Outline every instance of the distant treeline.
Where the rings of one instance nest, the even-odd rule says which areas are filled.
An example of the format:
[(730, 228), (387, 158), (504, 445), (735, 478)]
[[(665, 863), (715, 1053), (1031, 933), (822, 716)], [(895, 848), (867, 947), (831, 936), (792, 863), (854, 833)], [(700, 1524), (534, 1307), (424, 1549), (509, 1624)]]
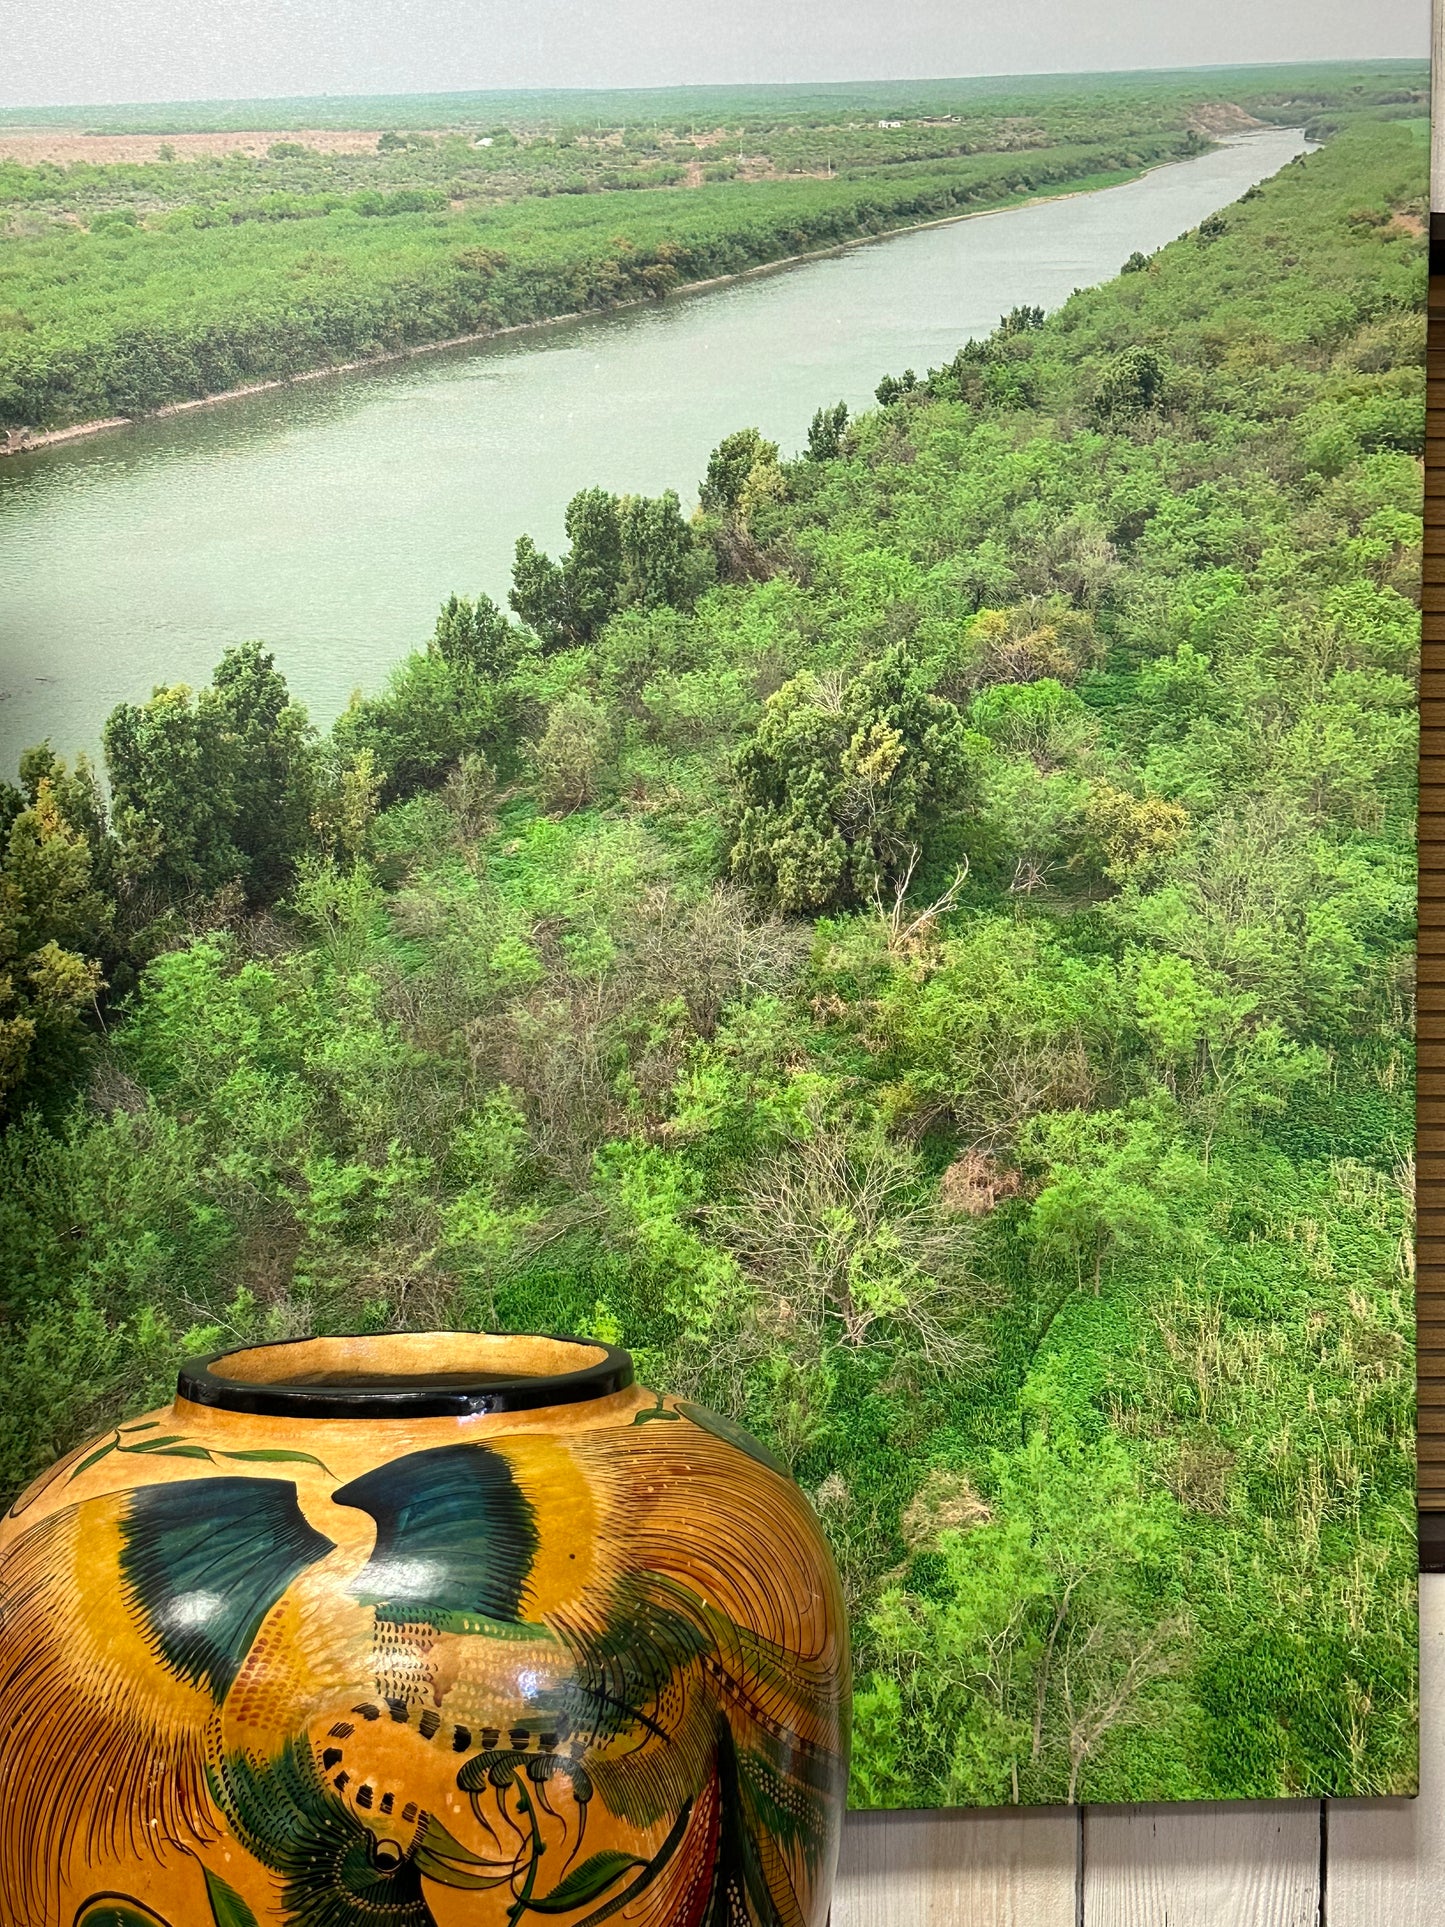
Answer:
[(939, 79), (637, 89), (538, 89), (388, 96), (329, 96), (282, 99), (10, 109), (0, 112), (0, 124), (107, 132), (180, 132), (490, 125), (493, 121), (531, 127), (660, 124), (699, 127), (745, 123), (789, 126), (859, 117), (934, 117), (1083, 97), (1095, 101), (1229, 98), (1260, 117), (1287, 120), (1301, 105), (1335, 104), (1346, 89), (1363, 102), (1406, 89), (1420, 102), (1429, 92), (1428, 62), (1422, 59), (1340, 63), (1330, 62), (1083, 74), (1049, 74)]

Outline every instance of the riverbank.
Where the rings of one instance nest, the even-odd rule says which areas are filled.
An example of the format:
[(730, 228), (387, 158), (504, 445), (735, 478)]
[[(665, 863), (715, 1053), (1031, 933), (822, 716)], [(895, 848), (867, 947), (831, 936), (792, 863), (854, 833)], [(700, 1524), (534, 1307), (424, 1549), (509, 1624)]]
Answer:
[[(826, 259), (906, 235), (956, 225), (1020, 208), (1085, 198), (1172, 167), (1188, 165), (1188, 161), (1173, 157), (1133, 169), (1120, 169), (1086, 179), (1062, 192), (1013, 195), (987, 206), (918, 222), (908, 222), (825, 246), (759, 262), (733, 273), (706, 277), (677, 285), (662, 297), (642, 295), (601, 309), (571, 310), (510, 326), (451, 336), (338, 363), (324, 363), (298, 373), (230, 387), (208, 395), (172, 402), (136, 415), (117, 415), (44, 431), (12, 430), (0, 434), (0, 458), (24, 455), (148, 422), (186, 414), (336, 376), (368, 371), (451, 350), (459, 350), (651, 306), (659, 299), (686, 297)], [(1256, 138), (1248, 132), (1210, 143), (1211, 149)]]

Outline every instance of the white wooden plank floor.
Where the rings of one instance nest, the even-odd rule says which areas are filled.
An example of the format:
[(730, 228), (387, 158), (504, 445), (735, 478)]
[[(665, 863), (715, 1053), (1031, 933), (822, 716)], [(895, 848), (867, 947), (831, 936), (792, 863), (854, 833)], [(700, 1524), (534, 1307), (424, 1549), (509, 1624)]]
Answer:
[(1445, 1575), (1421, 1580), (1422, 1704), (1421, 1796), (1417, 1801), (1348, 1801), (924, 1814), (860, 1814), (847, 1821), (832, 1927), (1439, 1927), (1445, 1920)]

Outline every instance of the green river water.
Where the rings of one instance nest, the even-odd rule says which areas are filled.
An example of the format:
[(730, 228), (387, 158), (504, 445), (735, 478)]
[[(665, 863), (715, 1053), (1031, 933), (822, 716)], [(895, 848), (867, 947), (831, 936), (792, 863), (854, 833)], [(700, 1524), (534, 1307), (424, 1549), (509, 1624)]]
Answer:
[(1264, 130), (1114, 188), (935, 226), (650, 306), (270, 392), (0, 462), (0, 772), (11, 774), (21, 747), (47, 736), (62, 753), (96, 746), (105, 714), (163, 681), (204, 682), (227, 644), (262, 637), (318, 723), (328, 722), (356, 687), (375, 690), (396, 658), (425, 639), (447, 594), (484, 589), (504, 603), (513, 545), (523, 531), (556, 546), (567, 499), (585, 485), (692, 497), (710, 449), (731, 430), (750, 424), (795, 452), (817, 407), (840, 398), (861, 407), (883, 373), (939, 364), (1021, 302), (1054, 308), (1075, 288), (1110, 278), (1133, 249), (1155, 250), (1306, 149), (1298, 130)]

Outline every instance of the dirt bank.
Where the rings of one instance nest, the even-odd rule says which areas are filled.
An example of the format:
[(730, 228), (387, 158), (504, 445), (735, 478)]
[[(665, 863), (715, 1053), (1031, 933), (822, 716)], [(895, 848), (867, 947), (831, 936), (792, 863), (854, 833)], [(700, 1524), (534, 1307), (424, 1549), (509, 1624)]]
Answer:
[(318, 152), (332, 154), (375, 153), (378, 137), (376, 130), (339, 130), (255, 131), (121, 135), (21, 129), (0, 131), (0, 159), (31, 165), (42, 163), (66, 165), (81, 161), (98, 164), (151, 162), (161, 158), (159, 150), (167, 146), (178, 161), (219, 157), (238, 152), (251, 157), (264, 157), (273, 143), (299, 143)]

